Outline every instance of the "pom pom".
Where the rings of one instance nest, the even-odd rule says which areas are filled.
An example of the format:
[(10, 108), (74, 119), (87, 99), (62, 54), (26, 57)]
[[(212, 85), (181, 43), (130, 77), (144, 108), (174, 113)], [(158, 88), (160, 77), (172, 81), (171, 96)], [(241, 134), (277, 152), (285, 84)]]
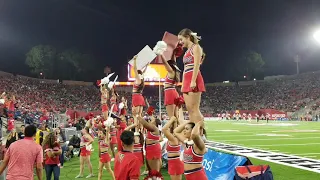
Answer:
[(139, 136), (141, 134), (138, 132), (134, 132), (134, 136)]
[(109, 127), (113, 124), (114, 120), (113, 118), (109, 117), (108, 118), (105, 122), (104, 120), (104, 126)]
[(147, 110), (147, 114), (150, 116), (154, 113), (155, 109), (154, 107), (150, 106)]
[(91, 151), (92, 147), (91, 143), (90, 145), (87, 145), (86, 148), (87, 151)]
[(184, 52), (182, 44), (178, 44), (176, 48), (175, 47), (174, 52), (176, 57), (180, 57), (183, 53)]
[(156, 45), (153, 49), (153, 52), (158, 55), (162, 55), (165, 50), (166, 52), (167, 48), (167, 44), (163, 41), (158, 41)]
[(174, 104), (178, 107), (181, 107), (184, 103), (185, 105), (185, 102), (183, 96), (180, 96), (174, 100)]
[(108, 84), (110, 82), (110, 78), (113, 74), (114, 76), (114, 73), (109, 74), (106, 78), (105, 76), (104, 78), (100, 80), (100, 82), (99, 86), (102, 85)]
[(108, 85), (108, 89), (111, 90), (115, 87), (115, 83), (114, 82), (110, 82)]
[(122, 102), (120, 103), (119, 104), (119, 109), (123, 109), (124, 107), (124, 103)]

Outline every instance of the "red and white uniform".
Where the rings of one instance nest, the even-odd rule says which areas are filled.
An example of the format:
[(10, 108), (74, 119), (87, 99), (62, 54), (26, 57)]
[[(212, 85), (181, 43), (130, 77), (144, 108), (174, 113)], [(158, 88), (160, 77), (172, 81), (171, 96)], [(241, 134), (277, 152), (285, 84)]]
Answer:
[[(186, 144), (186, 147), (184, 151), (183, 158), (185, 164), (201, 164), (202, 166), (203, 159), (203, 155), (197, 154), (196, 154), (194, 150), (193, 145), (190, 145)], [(184, 172), (186, 180), (208, 180), (208, 179), (205, 172), (203, 167), (202, 167), (186, 171)]]
[(134, 143), (134, 148), (133, 152), (136, 157), (137, 157), (138, 161), (138, 165), (139, 167), (143, 166), (144, 162), (143, 151), (143, 145), (139, 143)]
[(222, 119), (223, 119), (227, 116), (226, 115), (224, 112), (222, 115)]
[(79, 144), (85, 144), (81, 146), (80, 145), (80, 149), (81, 153), (80, 151), (80, 156), (90, 156), (91, 155), (91, 151), (88, 151), (86, 148), (87, 141), (88, 142), (90, 141), (84, 136), (82, 136), (81, 139), (81, 143)]
[(117, 144), (117, 139), (116, 134), (117, 136), (117, 131), (115, 127), (112, 128), (112, 126), (110, 130), (110, 134), (111, 138), (110, 136), (111, 139), (110, 144)]
[(242, 116), (245, 121), (247, 117), (246, 113), (242, 113), (244, 114)]
[(172, 79), (167, 75), (165, 79), (164, 86), (164, 98), (165, 96), (164, 102), (165, 106), (169, 105), (173, 105), (176, 98), (180, 97), (179, 96), (178, 92), (176, 90), (176, 86), (177, 82), (173, 79)]
[(126, 127), (126, 122), (120, 122), (117, 134), (117, 145), (118, 151), (121, 151), (123, 149), (122, 146), (122, 142), (120, 138), (120, 137), (122, 133), (125, 129), (127, 126)]
[[(111, 161), (111, 158), (108, 152), (109, 146), (105, 141), (106, 140), (101, 140), (100, 142), (99, 140), (100, 155), (100, 162), (102, 163), (106, 163)], [(101, 151), (102, 147), (104, 151), (103, 152)]]
[(118, 113), (119, 109), (118, 111), (117, 101), (116, 103), (117, 99), (117, 98), (113, 96), (112, 98), (111, 96), (110, 103), (110, 107), (112, 108), (112, 112), (117, 113)]
[(101, 94), (101, 104), (102, 112), (108, 112), (109, 109), (107, 103), (107, 97), (103, 94)]
[(195, 45), (195, 43), (193, 46), (186, 51), (184, 57), (183, 56), (183, 61), (185, 65), (183, 76), (182, 88), (181, 91), (182, 93), (195, 92), (205, 92), (205, 87), (203, 78), (201, 73), (199, 69), (199, 72), (196, 79), (196, 87), (195, 89), (191, 89), (190, 86), (192, 78), (194, 65), (194, 60), (193, 49)]
[(270, 114), (268, 112), (266, 115), (266, 119), (270, 120)]
[(248, 117), (248, 119), (251, 120), (252, 118), (252, 116), (249, 112)]
[(146, 139), (148, 139), (156, 142), (152, 144), (146, 144), (145, 151), (146, 149), (146, 159), (151, 159), (149, 160), (156, 159), (161, 159), (161, 147), (159, 142), (160, 138), (160, 135), (156, 135), (152, 134), (149, 130), (147, 133)]
[(144, 80), (140, 80), (142, 81), (140, 85), (138, 85), (134, 84), (133, 86), (132, 101), (132, 106), (134, 107), (141, 106), (145, 106), (145, 101), (143, 95), (142, 97), (142, 93), (144, 88)]
[(218, 115), (218, 119), (221, 119), (221, 114), (219, 113), (220, 114), (216, 114)]
[(182, 161), (180, 160), (180, 156), (176, 154), (180, 154), (180, 145), (175, 145), (177, 146), (170, 145), (169, 141), (167, 144), (167, 148), (166, 149), (168, 153), (168, 174), (171, 175), (180, 175), (184, 173), (184, 165)]
[(259, 115), (257, 114), (255, 114), (256, 119), (260, 118), (259, 117)]

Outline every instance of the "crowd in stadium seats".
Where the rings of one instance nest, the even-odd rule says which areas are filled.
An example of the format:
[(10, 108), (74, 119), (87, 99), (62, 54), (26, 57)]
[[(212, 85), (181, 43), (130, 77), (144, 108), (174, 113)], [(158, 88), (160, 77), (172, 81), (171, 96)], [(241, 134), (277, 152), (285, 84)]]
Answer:
[[(320, 72), (315, 72), (289, 77), (276, 78), (272, 80), (257, 81), (249, 85), (243, 85), (207, 86), (207, 92), (203, 94), (203, 99), (201, 103), (202, 110), (204, 114), (212, 114), (235, 110), (276, 109), (289, 112), (293, 112), (305, 107), (312, 102), (310, 109), (313, 111), (319, 111), (320, 103)], [(16, 111), (22, 114), (26, 112), (34, 111), (38, 112), (49, 111), (64, 112), (68, 109), (72, 109), (90, 111), (100, 110), (100, 96), (99, 89), (94, 86), (78, 86), (66, 85), (58, 83), (52, 84), (41, 83), (38, 79), (14, 76), (0, 76), (0, 92), (7, 92), (15, 96), (16, 99), (15, 103)], [(154, 91), (154, 88), (149, 88), (143, 93), (150, 103), (155, 105), (159, 102), (158, 97), (158, 91)], [(128, 105), (130, 106), (131, 95), (130, 91), (131, 87), (127, 86), (127, 91), (117, 91), (120, 97), (125, 96), (128, 100)]]

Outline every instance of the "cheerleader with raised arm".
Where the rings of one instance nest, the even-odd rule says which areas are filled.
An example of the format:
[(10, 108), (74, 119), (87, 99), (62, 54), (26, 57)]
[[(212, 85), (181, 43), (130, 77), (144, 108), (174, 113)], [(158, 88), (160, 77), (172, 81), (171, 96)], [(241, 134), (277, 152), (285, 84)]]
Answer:
[(115, 180), (115, 178), (113, 170), (112, 171), (110, 163), (111, 159), (110, 156), (108, 152), (109, 144), (109, 137), (108, 126), (107, 128), (99, 131), (99, 159), (100, 157), (99, 165), (99, 169), (98, 180), (102, 180), (103, 168), (104, 166), (110, 174), (113, 180)]
[(179, 32), (178, 38), (183, 47), (188, 48), (183, 58), (184, 66), (183, 78), (181, 91), (183, 94), (184, 99), (191, 121), (195, 122), (195, 123), (203, 119), (203, 117), (200, 111), (200, 107), (201, 97), (202, 92), (205, 92), (205, 87), (203, 78), (200, 71), (200, 66), (204, 59), (205, 55), (202, 49), (199, 44), (200, 37), (197, 36), (197, 33), (192, 32), (190, 29), (184, 29)]
[(185, 143), (185, 147), (183, 155), (184, 168), (184, 172), (186, 179), (187, 180), (207, 180), (207, 177), (202, 164), (204, 155), (206, 152), (206, 148), (200, 132), (204, 125), (203, 121), (200, 121), (196, 123), (196, 124), (192, 122), (187, 122), (180, 125), (175, 129), (174, 130), (174, 134), (180, 141)]
[(161, 137), (160, 131), (158, 128), (161, 123), (159, 119), (157, 119), (153, 116), (151, 116), (151, 122), (148, 122), (143, 118), (139, 116), (138, 115), (137, 119), (140, 124), (146, 129), (147, 129), (147, 133), (145, 141), (146, 161), (149, 169), (149, 173), (147, 177), (145, 178), (148, 180), (148, 178), (159, 178), (163, 179), (163, 178), (160, 172), (161, 166), (161, 159), (162, 155), (160, 141), (160, 135)]
[(178, 57), (182, 54), (183, 50), (181, 45), (178, 45), (174, 51), (174, 53), (171, 60), (166, 60), (164, 55), (162, 55), (162, 60), (165, 67), (168, 73), (167, 73), (164, 84), (164, 104), (166, 108), (166, 111), (170, 119), (173, 116), (177, 116), (177, 110), (176, 106), (175, 101), (179, 96), (179, 95), (176, 89), (176, 85), (180, 82), (180, 75), (181, 71), (178, 67), (176, 61), (176, 57)]
[(135, 75), (135, 79), (132, 92), (132, 112), (134, 116), (137, 115), (142, 116), (143, 107), (145, 106), (145, 101), (143, 96), (142, 95), (143, 90), (145, 85), (144, 82), (144, 73), (147, 68), (147, 67), (142, 71), (137, 69), (137, 64), (136, 59), (137, 61), (137, 56), (134, 56), (133, 61), (134, 59), (133, 67)]
[(80, 145), (80, 172), (78, 176), (75, 177), (78, 178), (83, 178), (84, 166), (86, 163), (89, 169), (90, 173), (86, 178), (89, 178), (94, 176), (93, 173), (92, 165), (90, 160), (92, 143), (93, 143), (94, 139), (93, 138), (89, 133), (89, 128), (87, 127), (81, 130), (82, 134)]
[(181, 145), (179, 141), (179, 139), (177, 139), (173, 133), (173, 130), (177, 127), (178, 123), (177, 117), (173, 116), (170, 119), (170, 121), (166, 123), (164, 127), (163, 126), (162, 131), (167, 139), (168, 139), (167, 144), (167, 148), (166, 148), (168, 155), (168, 173), (170, 176), (171, 180), (180, 180), (182, 179), (182, 175), (184, 172), (184, 165), (182, 161), (180, 159), (180, 153)]
[(137, 118), (134, 118), (134, 123), (130, 125), (125, 128), (125, 131), (134, 131), (134, 148), (133, 152), (134, 154), (138, 159), (138, 166), (141, 168), (143, 166), (144, 162), (143, 150), (144, 138), (143, 134), (140, 132), (135, 132), (136, 127), (140, 126), (139, 125)]

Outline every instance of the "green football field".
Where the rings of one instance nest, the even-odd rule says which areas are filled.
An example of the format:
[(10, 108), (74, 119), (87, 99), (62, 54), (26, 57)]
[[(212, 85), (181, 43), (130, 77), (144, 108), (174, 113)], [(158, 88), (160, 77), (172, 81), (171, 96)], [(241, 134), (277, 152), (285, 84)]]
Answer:
[[(261, 150), (298, 156), (316, 160), (320, 160), (320, 122), (261, 122), (257, 123), (253, 121), (252, 122), (236, 121), (208, 121), (206, 125), (208, 139), (216, 143), (223, 143), (253, 148)], [(270, 165), (275, 180), (320, 180), (320, 174), (318, 173), (278, 164), (249, 157), (254, 165), (266, 164)], [(79, 172), (79, 158), (74, 158), (70, 161), (66, 162), (64, 167), (61, 171), (60, 180), (66, 180), (73, 179)], [(98, 158), (97, 151), (94, 151), (91, 157), (95, 175), (98, 173)], [(103, 179), (110, 179), (110, 178), (105, 170)], [(162, 171), (166, 179), (170, 179), (166, 172)], [(86, 170), (84, 175), (86, 176), (89, 172)], [(96, 143), (94, 149), (97, 149)], [(89, 179), (98, 179), (96, 177)]]

